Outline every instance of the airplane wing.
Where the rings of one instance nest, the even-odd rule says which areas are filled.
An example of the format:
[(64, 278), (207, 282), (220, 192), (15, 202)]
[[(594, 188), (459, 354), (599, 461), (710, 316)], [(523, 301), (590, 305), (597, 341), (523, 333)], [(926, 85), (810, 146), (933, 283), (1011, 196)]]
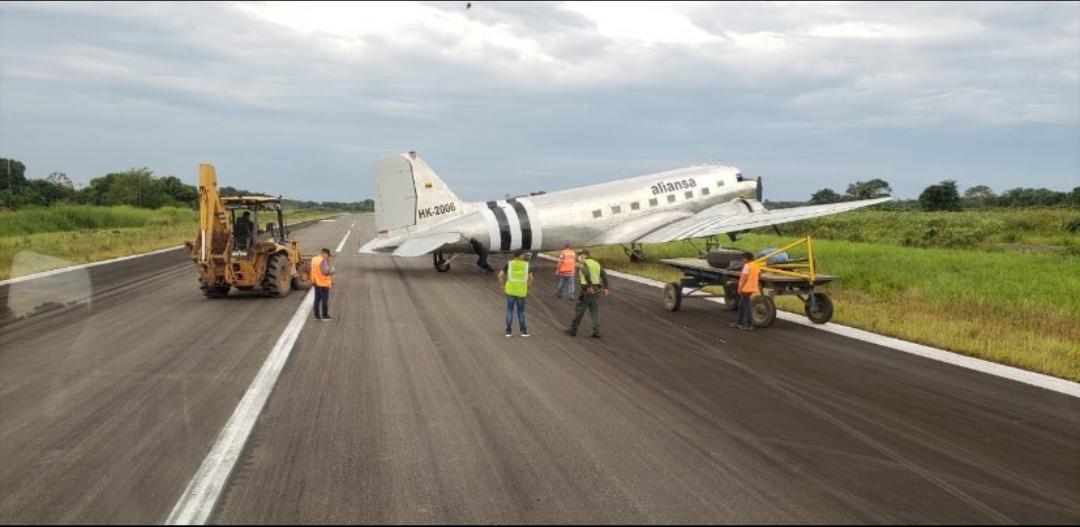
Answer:
[(443, 232), (416, 236), (407, 239), (392, 252), (393, 256), (406, 257), (412, 257), (421, 256), (432, 252), (447, 244), (456, 242), (461, 239), (461, 234), (454, 232)]
[(644, 243), (657, 243), (736, 232), (834, 214), (889, 201), (893, 198), (876, 199), (774, 210), (759, 210), (751, 212), (733, 213), (731, 204), (727, 203), (716, 205), (685, 219), (671, 223), (647, 234), (633, 241)]

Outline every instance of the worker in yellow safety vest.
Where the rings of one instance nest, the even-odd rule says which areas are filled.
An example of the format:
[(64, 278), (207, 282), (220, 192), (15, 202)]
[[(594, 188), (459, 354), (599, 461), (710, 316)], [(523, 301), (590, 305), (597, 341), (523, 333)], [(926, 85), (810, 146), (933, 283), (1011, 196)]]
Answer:
[(319, 254), (312, 258), (310, 265), (310, 275), (314, 284), (315, 291), (314, 315), (316, 320), (333, 320), (329, 315), (328, 305), (330, 289), (332, 285), (332, 276), (335, 272), (331, 260), (331, 254), (329, 248), (323, 248)]
[(498, 276), (500, 287), (504, 290), (506, 297), (506, 337), (512, 337), (513, 314), (516, 306), (518, 317), (520, 334), (524, 337), (530, 336), (527, 330), (525, 311), (525, 300), (528, 293), (528, 288), (533, 282), (535, 278), (529, 267), (529, 253), (519, 250), (503, 269), (499, 271)]
[(752, 296), (758, 293), (760, 289), (760, 285), (759, 281), (761, 269), (761, 264), (753, 261), (753, 255), (747, 252), (742, 255), (744, 263), (740, 275), (738, 289), (740, 296), (738, 307), (739, 311), (739, 320), (730, 325), (735, 328), (750, 331), (754, 330), (752, 323), (751, 300)]
[(571, 325), (565, 332), (568, 336), (576, 336), (577, 330), (586, 309), (588, 309), (593, 327), (592, 338), (600, 338), (599, 299), (601, 292), (605, 295), (610, 294), (607, 273), (597, 261), (593, 260), (587, 249), (582, 249), (578, 255), (580, 266), (579, 277), (581, 289)]

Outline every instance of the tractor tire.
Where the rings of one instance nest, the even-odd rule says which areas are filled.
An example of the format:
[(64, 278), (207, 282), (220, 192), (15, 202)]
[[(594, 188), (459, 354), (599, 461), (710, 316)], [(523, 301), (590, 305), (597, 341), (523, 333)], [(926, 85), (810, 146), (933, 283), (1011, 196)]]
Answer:
[(262, 282), (262, 290), (268, 295), (274, 297), (285, 297), (291, 292), (291, 282), (290, 263), (287, 255), (283, 253), (270, 255), (265, 275)]
[(752, 325), (756, 328), (766, 328), (770, 326), (775, 322), (777, 311), (773, 299), (766, 295), (759, 294), (754, 296), (751, 300), (751, 319)]
[(202, 288), (203, 293), (206, 297), (214, 299), (218, 299), (227, 297), (230, 290), (230, 286), (215, 286), (211, 287), (206, 287)]
[(814, 307), (812, 310), (809, 300), (804, 304), (804, 311), (808, 319), (815, 324), (823, 324), (830, 321), (834, 312), (834, 307), (830, 297), (824, 293), (813, 293)]

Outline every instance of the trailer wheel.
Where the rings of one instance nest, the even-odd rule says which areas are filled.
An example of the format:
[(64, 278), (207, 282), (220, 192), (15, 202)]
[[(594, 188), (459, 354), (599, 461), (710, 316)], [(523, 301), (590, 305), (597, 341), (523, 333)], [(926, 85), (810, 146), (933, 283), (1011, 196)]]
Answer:
[(738, 310), (739, 294), (737, 289), (738, 287), (736, 283), (730, 281), (724, 284), (724, 304), (727, 309), (733, 311)]
[(757, 328), (766, 328), (770, 326), (775, 322), (776, 316), (776, 308), (773, 299), (766, 295), (758, 295), (754, 296), (751, 300), (751, 313), (752, 325)]
[(682, 297), (682, 288), (681, 284), (673, 282), (665, 285), (664, 292), (664, 304), (666, 309), (670, 311), (676, 311), (680, 309)]
[(811, 309), (811, 303), (809, 299), (804, 305), (804, 310), (807, 317), (810, 321), (816, 324), (823, 324), (830, 321), (834, 312), (834, 307), (830, 297), (824, 293), (814, 293), (812, 296), (814, 307)]

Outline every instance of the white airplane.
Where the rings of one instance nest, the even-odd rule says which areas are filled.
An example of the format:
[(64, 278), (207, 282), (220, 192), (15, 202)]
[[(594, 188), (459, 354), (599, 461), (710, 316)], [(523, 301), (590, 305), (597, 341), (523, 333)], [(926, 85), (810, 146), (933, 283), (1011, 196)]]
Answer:
[(643, 257), (642, 244), (727, 234), (732, 240), (743, 231), (847, 211), (891, 200), (884, 198), (767, 211), (761, 202), (762, 179), (746, 180), (736, 167), (715, 164), (699, 165), (622, 180), (554, 192), (483, 202), (462, 202), (415, 152), (388, 157), (374, 164), (377, 236), (360, 248), (360, 253), (391, 253), (402, 258), (432, 254), (436, 271), (447, 272), (454, 257), (460, 254), (478, 254), (477, 264), (488, 270), (487, 254), (512, 252), (521, 249), (535, 251), (561, 249), (566, 242), (575, 247), (622, 244), (633, 257)]

